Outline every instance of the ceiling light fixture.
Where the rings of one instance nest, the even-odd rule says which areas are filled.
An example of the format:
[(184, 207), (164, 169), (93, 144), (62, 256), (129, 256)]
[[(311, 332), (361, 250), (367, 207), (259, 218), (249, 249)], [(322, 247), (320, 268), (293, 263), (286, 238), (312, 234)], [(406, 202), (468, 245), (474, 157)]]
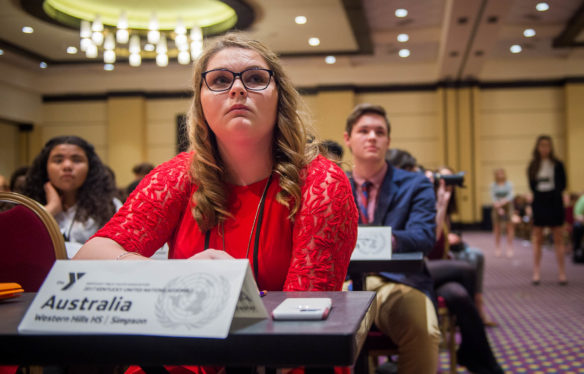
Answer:
[(167, 66), (170, 59), (186, 65), (199, 56), (203, 47), (203, 36), (210, 36), (222, 34), (236, 27), (242, 30), (251, 25), (254, 19), (254, 13), (251, 7), (243, 5), (232, 8), (226, 1), (218, 0), (178, 1), (145, 1), (133, 2), (131, 7), (127, 6), (128, 2), (83, 0), (43, 0), (42, 10), (54, 22), (78, 29), (80, 34), (80, 50), (85, 53), (87, 58), (97, 58), (101, 56), (104, 62), (112, 64), (127, 59), (131, 66), (140, 66), (143, 59), (152, 59), (160, 66)]
[(299, 16), (295, 17), (295, 23), (301, 25), (306, 24), (307, 22), (307, 18), (304, 16)]
[(79, 51), (78, 50), (77, 48), (73, 46), (69, 46), (68, 48), (67, 46), (66, 52), (69, 54), (75, 54)]
[(399, 18), (403, 18), (407, 16), (408, 15), (408, 11), (406, 9), (400, 8), (395, 10), (395, 16)]
[(4, 54), (4, 52), (1, 48), (0, 51), (0, 56)]
[(41, 69), (45, 69), (49, 66), (48, 65), (47, 63), (43, 61), (44, 62), (40, 62), (39, 66)]
[(536, 33), (534, 29), (528, 28), (529, 29), (525, 29), (523, 33), (524, 36), (530, 38), (528, 37), (532, 37), (536, 35)]
[(400, 33), (402, 34), (398, 34), (397, 37), (398, 42), (407, 42), (409, 39), (409, 35), (404, 33)]
[(320, 45), (320, 39), (316, 37), (311, 37), (308, 42), (310, 46), (316, 46)]
[(410, 50), (408, 49), (400, 49), (398, 53), (400, 57), (405, 58), (410, 56)]
[(336, 59), (335, 57), (331, 55), (332, 56), (326, 56), (325, 59), (326, 64), (332, 64), (336, 63)]
[(516, 54), (521, 52), (522, 51), (522, 47), (520, 45), (514, 44), (516, 45), (512, 45), (510, 48), (511, 53), (512, 53)]
[(536, 10), (542, 12), (546, 11), (550, 8), (549, 7), (548, 3), (544, 2), (541, 2), (536, 4)]
[(109, 63), (105, 63), (107, 64), (104, 64), (104, 70), (107, 71), (113, 71), (114, 69), (114, 65)]
[(22, 32), (28, 34), (32, 34), (34, 31), (35, 30), (31, 27), (29, 26), (25, 26), (23, 27), (22, 28)]

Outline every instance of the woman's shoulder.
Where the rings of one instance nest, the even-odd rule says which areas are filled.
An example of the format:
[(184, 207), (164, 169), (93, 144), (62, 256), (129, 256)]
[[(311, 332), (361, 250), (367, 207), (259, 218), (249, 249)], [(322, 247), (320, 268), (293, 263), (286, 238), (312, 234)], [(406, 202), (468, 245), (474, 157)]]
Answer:
[(312, 184), (309, 182), (327, 180), (334, 183), (335, 180), (349, 183), (345, 172), (334, 162), (321, 155), (318, 155), (311, 161), (307, 165), (304, 170), (307, 184)]

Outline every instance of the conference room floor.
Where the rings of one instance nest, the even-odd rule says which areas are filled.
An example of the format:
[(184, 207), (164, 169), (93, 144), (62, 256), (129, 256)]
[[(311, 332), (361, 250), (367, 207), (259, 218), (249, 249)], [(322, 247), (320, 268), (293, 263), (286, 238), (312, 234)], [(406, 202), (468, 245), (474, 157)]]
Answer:
[[(532, 247), (529, 241), (522, 239), (514, 239), (515, 255), (511, 258), (495, 256), (493, 235), (489, 232), (481, 231), (463, 232), (463, 239), (471, 246), (481, 248), (486, 256), (486, 265), (484, 289), (487, 313), (491, 319), (498, 323), (498, 327), (488, 328), (488, 333), (494, 353), (506, 373), (584, 373), (584, 283), (584, 264), (573, 264), (570, 254), (566, 256), (566, 265), (569, 282), (567, 286), (560, 286), (557, 281), (557, 267), (553, 248), (550, 244), (544, 245), (542, 264), (541, 284), (537, 286), (531, 285), (532, 259)], [(442, 351), (440, 363), (441, 372), (446, 373), (448, 369), (448, 354)], [(459, 366), (458, 373), (468, 373)]]

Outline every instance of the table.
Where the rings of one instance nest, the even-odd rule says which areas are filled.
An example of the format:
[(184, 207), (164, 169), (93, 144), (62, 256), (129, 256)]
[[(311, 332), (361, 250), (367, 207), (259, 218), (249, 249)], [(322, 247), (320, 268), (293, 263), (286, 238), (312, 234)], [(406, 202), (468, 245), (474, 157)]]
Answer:
[(409, 253), (393, 253), (390, 260), (351, 260), (348, 269), (348, 273), (353, 282), (353, 290), (364, 290), (364, 279), (368, 273), (390, 272), (397, 273), (413, 273), (422, 271), (423, 267), (423, 252), (413, 252)]
[(291, 367), (302, 366), (317, 368), (336, 366), (350, 366), (355, 363), (374, 318), (376, 305), (375, 293), (363, 291), (359, 292), (270, 292), (262, 300), (269, 313), (287, 297), (332, 297), (333, 308), (325, 321), (275, 321), (268, 319), (242, 326), (234, 326), (226, 339), (190, 338), (129, 335), (19, 335), (16, 328), (35, 294), (30, 292), (18, 298), (0, 302), (0, 365), (12, 365), (16, 364), (37, 365), (87, 364), (92, 365), (135, 365), (152, 366), (164, 364)]

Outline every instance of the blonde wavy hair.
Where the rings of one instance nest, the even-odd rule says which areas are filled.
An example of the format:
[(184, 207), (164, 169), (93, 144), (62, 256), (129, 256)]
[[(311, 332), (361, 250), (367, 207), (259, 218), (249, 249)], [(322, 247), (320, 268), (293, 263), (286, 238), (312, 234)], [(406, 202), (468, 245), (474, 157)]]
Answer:
[(241, 48), (255, 51), (262, 57), (273, 72), (273, 78), (278, 91), (277, 116), (273, 134), (272, 156), (273, 160), (273, 172), (280, 176), (279, 183), (281, 190), (277, 195), (277, 201), (290, 209), (290, 219), (299, 209), (301, 201), (301, 170), (319, 154), (319, 145), (315, 138), (305, 105), (301, 97), (284, 71), (277, 55), (260, 42), (249, 39), (238, 33), (228, 33), (204, 50), (194, 66), (193, 87), (194, 94), (188, 120), (188, 132), (191, 149), (195, 151), (190, 168), (191, 179), (199, 186), (192, 198), (195, 206), (192, 212), (194, 218), (203, 233), (232, 216), (227, 209), (228, 198), (225, 186), (225, 167), (218, 151), (216, 136), (210, 128), (204, 116), (200, 94), (203, 82), (202, 73), (206, 71), (209, 60), (217, 53), (226, 48)]

